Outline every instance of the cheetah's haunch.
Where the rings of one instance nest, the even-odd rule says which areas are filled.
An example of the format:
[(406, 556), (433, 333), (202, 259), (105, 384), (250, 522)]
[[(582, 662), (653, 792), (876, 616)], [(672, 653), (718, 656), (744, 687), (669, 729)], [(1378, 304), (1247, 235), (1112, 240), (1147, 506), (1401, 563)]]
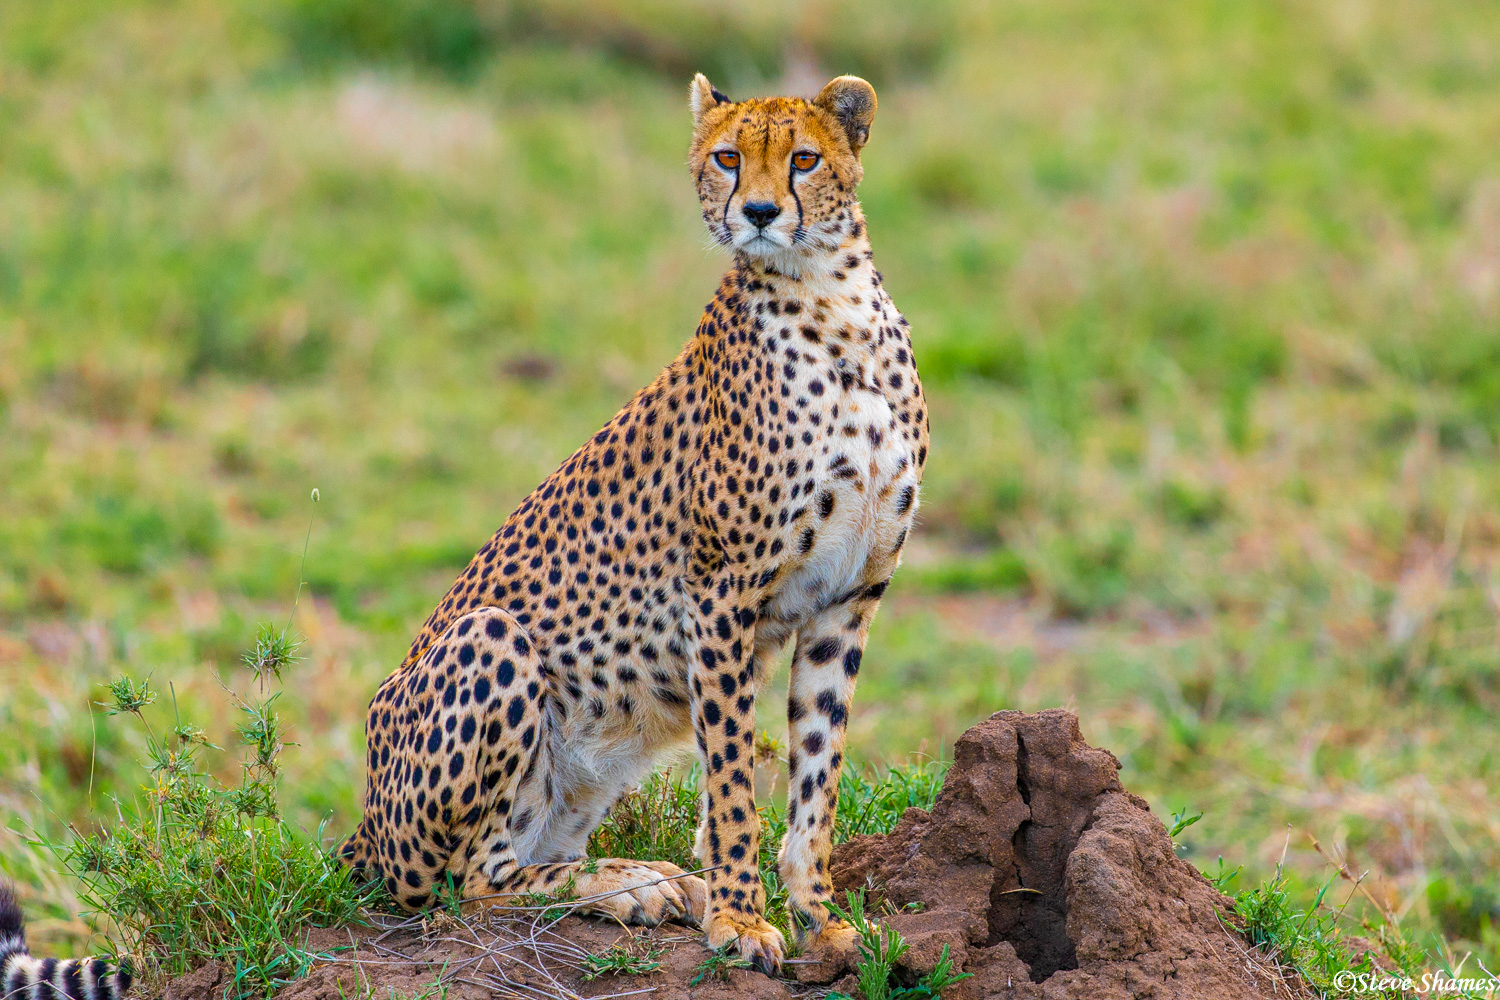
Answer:
[[(795, 640), (788, 709), (790, 738), (788, 828), (779, 861), (797, 931), (817, 947), (852, 948), (852, 930), (828, 915), (830, 839), (849, 708), (868, 630), (914, 519), (928, 444), (927, 415), (907, 328), (876, 272), (856, 191), (877, 98), (864, 80), (840, 76), (811, 101), (788, 97), (732, 102), (698, 75), (690, 88), (694, 130), (690, 161), (708, 230), (735, 258), (690, 342), (673, 362), (528, 497), (478, 553), (424, 625), (402, 666), (376, 691), (367, 719), (368, 769), (363, 821), (341, 849), (346, 861), (382, 879), (402, 906), (421, 909), (451, 879), (475, 905), (571, 886), (594, 910), (629, 922), (699, 921), (711, 947), (732, 946), (769, 972), (780, 965), (785, 943), (764, 917), (751, 763), (755, 698), (776, 651)], [(583, 858), (587, 838), (617, 798), (646, 774), (659, 754), (695, 738), (704, 773), (705, 801), (696, 847), (706, 880), (661, 862)]]

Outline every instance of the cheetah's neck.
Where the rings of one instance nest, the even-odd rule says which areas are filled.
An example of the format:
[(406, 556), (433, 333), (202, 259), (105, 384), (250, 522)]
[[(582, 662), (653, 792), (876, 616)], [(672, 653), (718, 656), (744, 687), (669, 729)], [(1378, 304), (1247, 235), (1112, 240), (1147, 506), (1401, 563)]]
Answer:
[(732, 294), (738, 301), (728, 312), (744, 317), (756, 328), (751, 340), (790, 358), (795, 365), (835, 366), (843, 382), (852, 374), (860, 381), (877, 367), (876, 356), (891, 336), (905, 336), (894, 321), (900, 319), (882, 286), (862, 221), (834, 252), (808, 256), (808, 264), (796, 275), (786, 273), (772, 260), (738, 255), (735, 267), (720, 290), (720, 299)]

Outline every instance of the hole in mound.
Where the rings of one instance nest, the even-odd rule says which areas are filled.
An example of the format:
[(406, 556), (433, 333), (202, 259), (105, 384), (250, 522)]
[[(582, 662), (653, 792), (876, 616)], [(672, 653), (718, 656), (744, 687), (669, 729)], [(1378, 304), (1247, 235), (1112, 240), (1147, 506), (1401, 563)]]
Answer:
[(1036, 851), (1047, 853), (1059, 847), (1046, 831), (1028, 820), (1020, 825), (1012, 841), (1018, 868), (1013, 879), (996, 879), (992, 887), (988, 920), (988, 946), (1004, 941), (1011, 943), (1020, 959), (1027, 963), (1032, 981), (1041, 983), (1055, 972), (1078, 968), (1074, 944), (1066, 932), (1067, 909), (1060, 870), (1066, 859), (1066, 851), (1057, 860), (1057, 877), (1049, 879), (1045, 873), (1053, 859), (1046, 857), (1043, 864), (1034, 864)]
[[(1062, 826), (1043, 825), (1028, 819), (1021, 822), (1011, 839), (1015, 866), (1013, 874), (998, 873), (992, 886), (988, 916), (988, 946), (1010, 941), (1018, 957), (1028, 965), (1032, 982), (1042, 982), (1058, 971), (1078, 968), (1075, 945), (1066, 932), (1067, 908), (1064, 875), (1068, 857), (1077, 843), (1077, 835), (1069, 836), (1070, 823)], [(1033, 804), (1028, 752), (1024, 740), (1018, 739), (1017, 758), (1017, 783), (1019, 795), (1029, 807)]]

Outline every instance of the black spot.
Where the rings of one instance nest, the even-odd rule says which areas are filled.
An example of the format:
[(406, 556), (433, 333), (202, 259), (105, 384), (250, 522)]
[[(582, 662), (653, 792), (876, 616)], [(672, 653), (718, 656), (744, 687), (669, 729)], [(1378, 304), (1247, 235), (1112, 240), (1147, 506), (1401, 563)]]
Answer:
[(852, 677), (856, 676), (859, 671), (862, 659), (862, 651), (857, 647), (851, 647), (846, 653), (844, 659), (844, 669), (847, 676)]
[(827, 663), (837, 656), (843, 645), (835, 638), (825, 638), (808, 649), (807, 654), (810, 661), (817, 664), (823, 664)]

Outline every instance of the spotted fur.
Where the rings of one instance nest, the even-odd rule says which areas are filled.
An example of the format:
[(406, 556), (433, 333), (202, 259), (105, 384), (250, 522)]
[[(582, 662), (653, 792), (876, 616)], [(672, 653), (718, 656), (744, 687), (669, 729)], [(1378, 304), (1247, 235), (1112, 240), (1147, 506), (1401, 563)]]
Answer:
[(102, 958), (71, 959), (38, 958), (31, 955), (26, 944), (23, 913), (10, 888), (0, 883), (0, 1000), (119, 1000), (130, 988), (132, 976), (127, 968), (112, 969)]
[[(869, 628), (915, 516), (928, 443), (927, 414), (907, 328), (876, 271), (855, 190), (876, 101), (868, 83), (842, 76), (811, 101), (791, 97), (732, 102), (699, 75), (690, 89), (695, 131), (689, 160), (709, 231), (735, 255), (693, 337), (673, 362), (535, 490), (481, 548), (423, 626), (402, 666), (379, 687), (367, 715), (368, 770), (363, 821), (341, 849), (346, 861), (381, 879), (403, 907), (422, 908), (452, 881), (473, 905), (568, 886), (599, 912), (632, 922), (701, 921), (709, 946), (731, 946), (767, 970), (780, 967), (785, 942), (764, 917), (751, 758), (755, 699), (776, 651), (794, 641), (788, 712), (791, 741), (788, 829), (779, 860), (796, 929), (806, 944), (853, 949), (853, 930), (828, 916), (830, 838), (850, 704)], [(704, 803), (695, 847), (706, 880), (662, 862), (583, 858), (587, 838), (619, 796), (644, 777), (660, 754), (694, 741), (703, 767)]]

